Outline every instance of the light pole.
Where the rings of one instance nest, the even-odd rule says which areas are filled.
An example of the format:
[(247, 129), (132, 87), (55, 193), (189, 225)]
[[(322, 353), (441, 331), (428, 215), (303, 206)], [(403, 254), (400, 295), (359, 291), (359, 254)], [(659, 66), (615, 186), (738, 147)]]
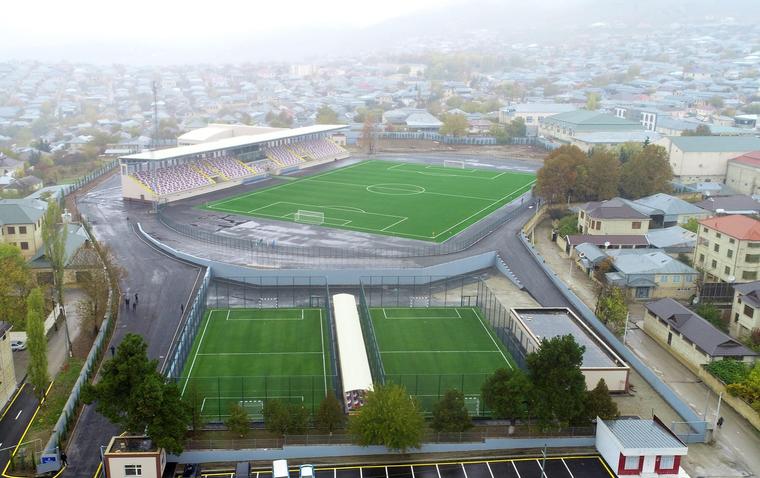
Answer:
[(630, 315), (630, 312), (627, 312), (624, 328), (623, 343), (625, 346), (626, 344), (626, 340), (627, 336), (629, 319)]

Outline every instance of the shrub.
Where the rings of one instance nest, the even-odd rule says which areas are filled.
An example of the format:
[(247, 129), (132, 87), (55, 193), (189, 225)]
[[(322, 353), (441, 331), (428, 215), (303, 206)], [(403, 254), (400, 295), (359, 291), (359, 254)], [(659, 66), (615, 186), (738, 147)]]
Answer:
[(747, 377), (749, 373), (749, 368), (742, 362), (734, 360), (721, 360), (710, 363), (705, 366), (706, 370), (726, 384), (731, 384), (743, 382)]

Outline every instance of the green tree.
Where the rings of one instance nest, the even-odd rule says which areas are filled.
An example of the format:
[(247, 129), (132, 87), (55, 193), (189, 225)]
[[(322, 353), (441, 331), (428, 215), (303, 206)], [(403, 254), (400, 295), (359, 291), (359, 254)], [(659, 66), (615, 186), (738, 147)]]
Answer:
[(493, 411), (494, 418), (510, 419), (513, 424), (515, 420), (527, 416), (529, 407), (529, 398), (531, 394), (531, 385), (527, 376), (520, 369), (499, 368), (490, 376), (485, 381), (481, 389), (481, 396), (486, 406)]
[(663, 147), (651, 144), (644, 147), (622, 166), (620, 190), (625, 198), (636, 199), (658, 193), (666, 193), (671, 191), (670, 181), (673, 175), (667, 151)]
[(695, 129), (691, 130), (685, 130), (682, 132), (682, 136), (712, 136), (712, 131), (708, 125), (698, 125)]
[(687, 230), (694, 233), (697, 233), (699, 229), (699, 221), (697, 218), (693, 217), (688, 219), (686, 223), (680, 226)]
[(585, 153), (575, 146), (563, 146), (550, 153), (544, 161), (542, 168), (537, 172), (537, 189), (540, 195), (550, 203), (561, 203), (567, 201), (584, 200), (588, 195), (589, 190), (588, 159)]
[(33, 387), (37, 397), (40, 401), (44, 395), (47, 385), (50, 380), (48, 374), (47, 345), (47, 341), (44, 328), (44, 301), (42, 293), (39, 288), (33, 288), (27, 298), (27, 322), (26, 326), (29, 354), (29, 367), (28, 372), (29, 380)]
[(625, 328), (628, 312), (628, 308), (624, 292), (620, 287), (608, 286), (602, 287), (597, 300), (596, 310), (596, 314), (601, 321), (609, 326), (613, 331), (618, 332)]
[(510, 122), (506, 126), (506, 132), (510, 138), (521, 137), (526, 137), (526, 125), (524, 119), (521, 117), (517, 117)]
[(569, 235), (578, 234), (578, 225), (577, 227), (578, 220), (576, 214), (571, 214), (564, 217), (559, 220), (557, 226), (557, 230), (558, 234), (562, 237), (566, 237)]
[(319, 108), (317, 112), (316, 121), (317, 124), (338, 124), (339, 120), (338, 119), (337, 113), (328, 106), (325, 105)]
[(308, 412), (302, 404), (296, 404), (286, 403), (277, 399), (271, 399), (266, 401), (262, 412), (266, 429), (272, 433), (276, 433), (281, 435), (302, 433), (306, 428), (308, 421)]
[[(42, 219), (41, 234), (44, 245), (46, 257), (51, 266), (53, 274), (53, 285), (57, 304), (59, 305), (66, 322), (66, 312), (64, 306), (64, 276), (67, 257), (66, 256), (66, 246), (68, 231), (67, 225), (62, 222), (61, 209), (57, 201), (53, 200), (48, 203), (48, 207)], [(69, 355), (71, 355), (71, 345), (68, 334), (66, 338)]]
[(713, 96), (708, 100), (708, 104), (709, 104), (715, 108), (719, 109), (724, 107), (724, 99), (719, 96)]
[(585, 412), (585, 417), (588, 421), (593, 420), (598, 417), (604, 420), (611, 420), (619, 417), (619, 411), (617, 405), (612, 399), (608, 388), (604, 379), (600, 379), (598, 383), (594, 389), (586, 393)]
[(619, 188), (621, 173), (621, 163), (617, 155), (605, 148), (595, 148), (588, 160), (588, 167), (589, 181), (592, 191), (592, 196), (597, 200), (605, 200), (610, 199), (616, 196)]
[(165, 448), (171, 453), (178, 453), (182, 451), (182, 443), (191, 419), (188, 404), (182, 401), (177, 386), (173, 383), (166, 383), (157, 370), (157, 361), (148, 359), (147, 352), (147, 345), (141, 336), (129, 333), (125, 336), (117, 349), (115, 356), (103, 363), (101, 377), (97, 384), (86, 384), (81, 395), (86, 404), (96, 403), (96, 410), (114, 424), (132, 434), (147, 433), (157, 446)]
[(596, 111), (599, 107), (600, 98), (599, 94), (592, 92), (586, 94), (586, 109), (592, 111)]
[(375, 389), (367, 394), (366, 401), (363, 407), (349, 419), (349, 430), (359, 444), (363, 446), (376, 445), (383, 445), (390, 449), (404, 452), (411, 448), (419, 448), (423, 437), (424, 419), (416, 401), (410, 397), (405, 388), (401, 385), (391, 384), (382, 385), (378, 384)]
[(444, 115), (443, 124), (439, 132), (444, 135), (458, 136), (462, 136), (466, 135), (469, 127), (466, 117), (463, 115), (455, 114)]
[(331, 434), (337, 429), (344, 427), (346, 416), (340, 402), (333, 393), (328, 393), (322, 401), (316, 413), (315, 420), (315, 424), (319, 429), (327, 431)]
[(238, 403), (232, 403), (230, 407), (230, 414), (225, 423), (228, 429), (243, 439), (248, 434), (250, 426), (250, 420), (247, 412), (243, 406)]
[(747, 376), (742, 382), (728, 385), (727, 389), (730, 394), (745, 399), (756, 412), (760, 413), (760, 362), (756, 362), (752, 369)]
[(432, 420), (431, 427), (438, 432), (462, 432), (467, 430), (473, 426), (468, 411), (465, 406), (464, 396), (462, 392), (455, 389), (447, 390), (444, 396), (434, 407), (432, 414)]
[(532, 394), (535, 399), (533, 411), (537, 417), (545, 426), (555, 422), (563, 425), (572, 422), (584, 413), (586, 394), (585, 378), (580, 369), (585, 348), (576, 343), (572, 335), (564, 335), (542, 340), (539, 350), (527, 355), (527, 363), (532, 384)]
[(621, 163), (625, 163), (629, 160), (643, 148), (642, 143), (633, 142), (629, 141), (617, 146), (614, 150), (618, 155), (618, 157)]
[(696, 307), (695, 312), (710, 323), (715, 327), (724, 332), (728, 333), (728, 325), (721, 317), (721, 312), (713, 303), (702, 303)]
[(203, 395), (198, 389), (196, 382), (194, 380), (189, 382), (186, 392), (182, 398), (186, 405), (189, 411), (190, 423), (194, 434), (199, 431), (203, 421), (202, 417)]
[(12, 324), (16, 330), (24, 330), (26, 323), (26, 301), (22, 299), (28, 295), (29, 286), (31, 281), (26, 263), (20, 249), (16, 246), (0, 242), (0, 289), (0, 311), (2, 311), (2, 319)]

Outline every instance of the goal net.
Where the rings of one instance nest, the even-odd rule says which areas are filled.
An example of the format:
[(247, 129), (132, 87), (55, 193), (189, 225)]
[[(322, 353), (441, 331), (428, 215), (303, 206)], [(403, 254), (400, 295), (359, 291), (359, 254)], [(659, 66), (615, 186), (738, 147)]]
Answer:
[(464, 169), (466, 164), (462, 161), (450, 160), (444, 160), (444, 168), (449, 168)]
[(324, 224), (324, 213), (322, 212), (303, 210), (298, 210), (295, 214), (294, 219), (296, 222), (308, 224)]

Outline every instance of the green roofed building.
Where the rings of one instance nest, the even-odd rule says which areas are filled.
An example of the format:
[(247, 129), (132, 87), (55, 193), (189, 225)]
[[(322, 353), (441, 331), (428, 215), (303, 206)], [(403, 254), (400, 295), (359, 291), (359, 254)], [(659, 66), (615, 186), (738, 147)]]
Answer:
[(668, 152), (670, 161), (674, 174), (681, 182), (688, 183), (711, 181), (723, 182), (726, 178), (728, 163), (730, 159), (738, 157), (750, 152), (760, 150), (760, 138), (739, 136), (667, 136), (654, 143), (664, 147)]
[(645, 131), (642, 125), (638, 122), (596, 111), (582, 110), (576, 110), (557, 114), (545, 118), (539, 129), (539, 134), (565, 144), (573, 144), (586, 151), (597, 145), (603, 144), (608, 146), (630, 141), (641, 142), (656, 135), (656, 133)]

